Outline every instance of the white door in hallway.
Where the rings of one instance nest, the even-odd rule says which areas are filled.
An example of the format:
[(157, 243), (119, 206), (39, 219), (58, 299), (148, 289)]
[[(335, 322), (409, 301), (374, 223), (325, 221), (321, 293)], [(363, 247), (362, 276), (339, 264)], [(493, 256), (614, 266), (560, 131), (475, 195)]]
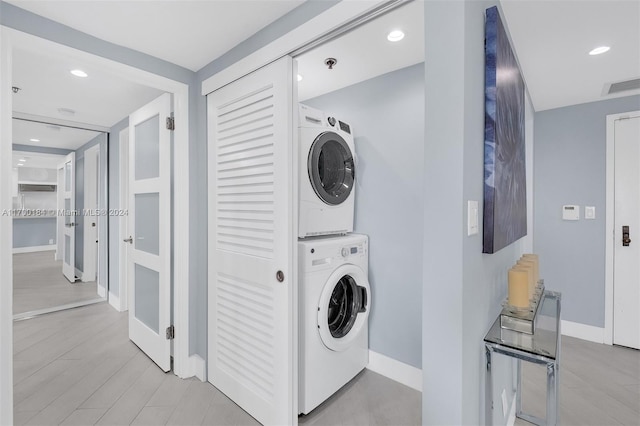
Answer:
[(613, 343), (619, 345), (640, 349), (640, 115), (632, 118), (619, 119), (614, 122), (615, 175), (614, 210), (615, 214), (614, 243), (614, 304)]
[(61, 200), (63, 204), (58, 206), (58, 210), (62, 210), (63, 215), (58, 215), (58, 219), (63, 221), (62, 234), (57, 238), (61, 238), (62, 244), (63, 275), (71, 282), (76, 282), (75, 267), (75, 229), (77, 222), (75, 208), (75, 153), (73, 152), (66, 156), (65, 161), (58, 166), (58, 174), (63, 180), (59, 183), (58, 187), (62, 194)]
[(171, 134), (166, 125), (166, 119), (171, 115), (171, 94), (164, 94), (129, 116), (129, 219), (128, 228), (131, 235), (121, 243), (128, 244), (127, 259), (129, 298), (129, 338), (164, 371), (170, 371), (170, 341), (167, 335), (167, 329), (171, 324), (170, 312), (171, 294), (171, 233)]
[(293, 58), (285, 57), (225, 86), (208, 95), (208, 204), (209, 208), (208, 377), (210, 382), (261, 423), (267, 425), (289, 425), (297, 423), (297, 329), (295, 244), (297, 240), (297, 226), (295, 212), (297, 170), (294, 159), (298, 157), (294, 141), (296, 89)]

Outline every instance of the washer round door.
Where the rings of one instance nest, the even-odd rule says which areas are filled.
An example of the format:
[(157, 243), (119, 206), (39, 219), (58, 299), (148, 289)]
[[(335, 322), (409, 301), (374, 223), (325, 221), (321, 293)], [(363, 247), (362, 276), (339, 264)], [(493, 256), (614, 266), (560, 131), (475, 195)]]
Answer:
[(327, 348), (336, 351), (343, 351), (347, 349), (367, 325), (370, 302), (370, 288), (368, 280), (362, 269), (354, 265), (348, 264), (342, 266), (332, 273), (325, 285), (320, 297), (318, 309), (318, 329), (322, 341)]
[(311, 184), (318, 197), (328, 205), (339, 205), (347, 199), (353, 190), (355, 178), (355, 168), (353, 155), (349, 146), (341, 136), (334, 132), (328, 131), (317, 136), (310, 148), (308, 159), (308, 173)]

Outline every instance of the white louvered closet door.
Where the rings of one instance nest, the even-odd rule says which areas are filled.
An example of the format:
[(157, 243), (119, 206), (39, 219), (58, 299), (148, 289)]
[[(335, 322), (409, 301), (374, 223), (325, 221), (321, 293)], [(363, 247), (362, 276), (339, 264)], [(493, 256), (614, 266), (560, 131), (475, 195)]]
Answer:
[(208, 367), (209, 381), (260, 422), (267, 425), (297, 424), (297, 327), (295, 247), (295, 194), (297, 171), (294, 160), (298, 152), (294, 144), (295, 108), (294, 64), (291, 57), (285, 57), (238, 80), (208, 95), (209, 290)]

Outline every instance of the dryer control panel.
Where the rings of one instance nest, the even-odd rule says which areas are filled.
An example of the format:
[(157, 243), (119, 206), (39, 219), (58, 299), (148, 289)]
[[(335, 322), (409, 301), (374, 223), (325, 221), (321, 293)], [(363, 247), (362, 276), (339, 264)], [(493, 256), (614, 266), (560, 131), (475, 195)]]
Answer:
[(360, 236), (356, 239), (354, 234), (348, 236), (311, 239), (299, 242), (299, 248), (300, 264), (308, 273), (312, 270), (324, 269), (330, 267), (334, 267), (339, 264), (352, 263), (362, 266), (367, 263), (368, 239)]

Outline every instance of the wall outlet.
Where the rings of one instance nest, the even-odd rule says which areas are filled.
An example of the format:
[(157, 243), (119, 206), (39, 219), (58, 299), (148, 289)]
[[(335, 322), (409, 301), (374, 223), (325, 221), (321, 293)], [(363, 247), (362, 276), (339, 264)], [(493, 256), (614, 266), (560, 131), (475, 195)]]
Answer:
[(53, 239), (49, 239), (49, 245), (50, 245), (54, 244), (54, 240)]
[(507, 390), (503, 389), (501, 395), (502, 402), (502, 406), (503, 418), (506, 418), (508, 409), (508, 404), (506, 391)]

